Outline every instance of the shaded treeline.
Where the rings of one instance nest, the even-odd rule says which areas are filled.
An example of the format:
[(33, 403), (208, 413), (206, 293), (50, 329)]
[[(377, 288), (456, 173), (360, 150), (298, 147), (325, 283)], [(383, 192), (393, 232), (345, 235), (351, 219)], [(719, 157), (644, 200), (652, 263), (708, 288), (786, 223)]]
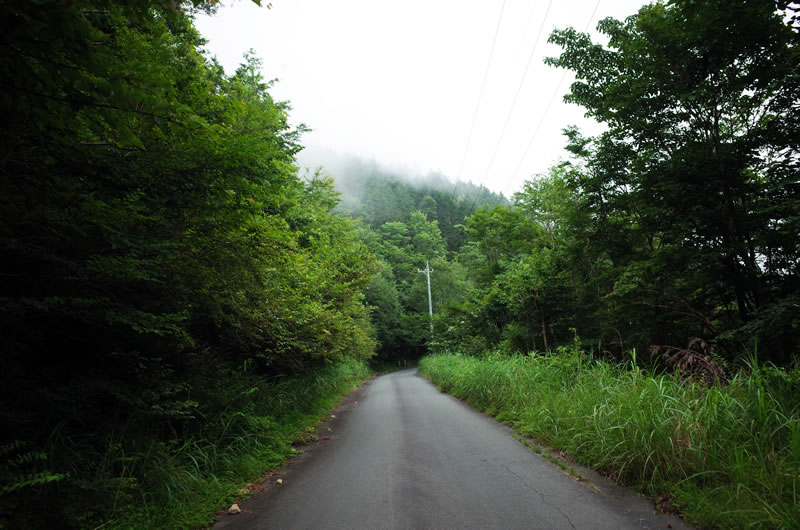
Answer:
[[(0, 381), (0, 513), (15, 527), (93, 527), (124, 515), (128, 507), (151, 510), (180, 493), (186, 502), (197, 502), (201, 494), (180, 481), (184, 472), (207, 478), (245, 481), (260, 469), (255, 463), (237, 467), (239, 451), (262, 453), (287, 444), (291, 429), (268, 415), (297, 401), (291, 394), (281, 398), (280, 407), (260, 408), (253, 392), (273, 392), (263, 379), (310, 373), (325, 375), (326, 366), (347, 359), (368, 359), (376, 346), (362, 292), (377, 269), (375, 257), (359, 238), (353, 221), (332, 212), (338, 201), (330, 180), (300, 181), (294, 162), (301, 131), (287, 126), (287, 104), (273, 101), (253, 56), (231, 75), (198, 51), (203, 42), (191, 22), (190, 7), (159, 1), (19, 1), (0, 3), (1, 109), (4, 125), (0, 134), (0, 342), (3, 354)], [(223, 497), (209, 497), (199, 510), (210, 512)], [(175, 454), (196, 466), (177, 466)], [(207, 8), (214, 4), (197, 0), (194, 7)], [(342, 383), (324, 386), (341, 392)], [(225, 455), (223, 464), (208, 455)]]
[(483, 351), (499, 344), (507, 351), (548, 350), (579, 337), (586, 348), (618, 355), (630, 349), (664, 351), (663, 346), (685, 347), (696, 337), (697, 353), (715, 353), (730, 360), (757, 349), (760, 357), (786, 365), (800, 354), (800, 206), (800, 81), (796, 69), (800, 53), (797, 10), (783, 2), (673, 2), (646, 6), (625, 21), (602, 20), (597, 27), (610, 39), (605, 48), (570, 28), (553, 32), (549, 40), (563, 47), (563, 53), (547, 62), (574, 71), (577, 78), (566, 99), (586, 107), (588, 114), (609, 127), (605, 133), (589, 139), (571, 127), (565, 131), (572, 160), (527, 183), (511, 205), (482, 209), (467, 221), (468, 241), (457, 258), (467, 269), (474, 291), (459, 311), (450, 310), (439, 316), (438, 335), (442, 346), (463, 351)]
[(335, 178), (335, 187), (341, 194), (341, 203), (337, 209), (361, 220), (368, 228), (377, 229), (386, 222), (409, 221), (412, 212), (421, 210), (429, 221), (437, 222), (448, 251), (455, 252), (466, 242), (466, 233), (463, 229), (466, 218), (475, 212), (476, 208), (485, 205), (492, 206), (509, 203), (505, 197), (468, 181), (460, 181), (455, 184), (439, 173), (430, 173), (423, 175), (415, 175), (355, 157), (339, 156), (331, 165), (322, 165), (325, 172), (331, 171)]

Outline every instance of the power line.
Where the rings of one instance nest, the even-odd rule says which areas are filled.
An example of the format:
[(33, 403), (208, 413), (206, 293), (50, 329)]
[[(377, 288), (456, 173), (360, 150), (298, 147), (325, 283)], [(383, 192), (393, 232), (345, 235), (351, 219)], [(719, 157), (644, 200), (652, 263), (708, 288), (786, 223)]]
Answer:
[(547, 106), (529, 141), (521, 159), (520, 160), (506, 185), (501, 189), (504, 191), (508, 188), (518, 172), (528, 153), (545, 119), (548, 114), (553, 102), (560, 91), (561, 86), (568, 72), (564, 71), (556, 87), (556, 88), (552, 94)]
[[(508, 125), (523, 85), (537, 48), (543, 29), (552, 6), (553, 0), (550, 0), (535, 40), (534, 45), (528, 59), (527, 63), (516, 92), (497, 143), (484, 176), (479, 186), (479, 189), (486, 180), (490, 171), (497, 153), (501, 144)], [(477, 193), (475, 199), (477, 202)]]
[[(540, 129), (547, 116), (556, 96), (560, 90), (567, 73), (566, 69), (562, 75), (557, 86), (552, 95), (545, 110), (534, 131), (520, 160), (506, 185), (502, 190), (505, 191), (511, 184), (527, 156)], [(598, 10), (601, 0), (598, 0), (592, 13), (584, 29), (584, 33), (587, 31)]]
[(462, 158), (455, 183), (451, 195), (454, 195), (461, 176), (463, 168), (469, 149), (480, 105), (481, 104), (487, 79), (495, 48), (496, 43), (505, 6), (505, 0), (504, 0), (501, 9), (498, 19), (489, 57), (484, 74), (479, 95), (473, 117), (468, 138)]

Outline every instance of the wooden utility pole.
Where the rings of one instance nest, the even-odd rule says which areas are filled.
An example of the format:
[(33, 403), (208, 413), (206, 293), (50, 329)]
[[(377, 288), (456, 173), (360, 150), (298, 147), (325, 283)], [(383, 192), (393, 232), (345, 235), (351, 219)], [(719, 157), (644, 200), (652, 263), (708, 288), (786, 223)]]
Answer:
[(434, 272), (432, 269), (430, 269), (428, 260), (426, 260), (426, 269), (422, 270), (418, 269), (418, 272), (426, 274), (427, 280), (428, 299), (429, 305), (430, 328), (431, 336), (433, 336), (432, 306), (431, 285), (430, 274)]

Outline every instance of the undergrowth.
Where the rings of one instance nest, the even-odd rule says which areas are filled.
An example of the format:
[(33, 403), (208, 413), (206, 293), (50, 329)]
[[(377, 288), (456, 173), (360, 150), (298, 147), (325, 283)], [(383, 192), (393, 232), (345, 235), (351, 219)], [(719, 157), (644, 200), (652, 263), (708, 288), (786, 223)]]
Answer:
[(444, 391), (466, 400), (469, 404), (513, 426), (519, 433), (536, 439), (570, 455), (581, 464), (592, 466), (623, 484), (633, 486), (654, 497), (664, 495), (674, 498), (688, 520), (703, 527), (739, 527), (798, 528), (800, 513), (800, 373), (752, 361), (732, 377), (728, 385), (707, 386), (699, 382), (640, 368), (634, 361), (622, 364), (593, 359), (589, 354), (563, 347), (550, 355), (476, 357), (448, 354), (425, 357), (420, 363), (420, 372)]
[[(42, 461), (33, 478), (42, 483), (21, 483), (30, 473), (5, 474), (3, 482), (23, 484), (20, 488), (0, 490), (0, 527), (149, 528), (197, 528), (211, 523), (214, 512), (242, 496), (242, 486), (281, 464), (295, 453), (291, 444), (306, 435), (342, 397), (364, 381), (372, 373), (364, 362), (350, 359), (315, 369), (301, 376), (268, 381), (243, 371), (228, 373), (215, 379), (205, 377), (203, 389), (192, 397), (198, 405), (196, 416), (191, 421), (177, 422), (165, 431), (153, 421), (148, 431), (146, 417), (108, 425), (100, 440), (96, 432), (66, 436), (58, 426), (53, 430), (47, 449), (29, 460)], [(0, 455), (7, 463), (19, 460), (10, 453), (15, 447), (8, 447)], [(20, 452), (26, 448), (19, 442)]]

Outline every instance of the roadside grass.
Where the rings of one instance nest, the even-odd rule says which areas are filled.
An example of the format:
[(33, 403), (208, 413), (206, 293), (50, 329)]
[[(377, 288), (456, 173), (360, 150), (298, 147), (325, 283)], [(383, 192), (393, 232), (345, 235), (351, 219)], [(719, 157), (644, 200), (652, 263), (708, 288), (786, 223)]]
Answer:
[(635, 487), (653, 497), (670, 494), (690, 522), (703, 527), (723, 527), (800, 528), (800, 373), (760, 364), (755, 359), (733, 376), (727, 386), (706, 386), (694, 381), (644, 370), (632, 362), (619, 364), (598, 360), (573, 348), (563, 348), (551, 354), (523, 356), (489, 355), (481, 358), (451, 354), (432, 355), (420, 361), (420, 372), (443, 390), (511, 425), (521, 435), (534, 438), (554, 449), (568, 453), (578, 463), (592, 467), (626, 485)]
[(215, 512), (249, 496), (245, 484), (259, 479), (295, 454), (293, 443), (308, 438), (316, 426), (342, 397), (357, 387), (373, 373), (364, 361), (348, 360), (318, 368), (298, 377), (267, 381), (246, 373), (229, 373), (216, 381), (206, 376), (203, 395), (191, 396), (201, 405), (199, 416), (182, 426), (176, 425), (168, 436), (147, 430), (145, 421), (109, 431), (102, 443), (87, 434), (85, 439), (60, 439), (56, 431), (48, 449), (49, 460), (70, 467), (66, 479), (59, 482), (54, 493), (60, 497), (58, 505), (67, 512), (60, 517), (75, 527), (94, 528), (199, 528), (212, 523)]

